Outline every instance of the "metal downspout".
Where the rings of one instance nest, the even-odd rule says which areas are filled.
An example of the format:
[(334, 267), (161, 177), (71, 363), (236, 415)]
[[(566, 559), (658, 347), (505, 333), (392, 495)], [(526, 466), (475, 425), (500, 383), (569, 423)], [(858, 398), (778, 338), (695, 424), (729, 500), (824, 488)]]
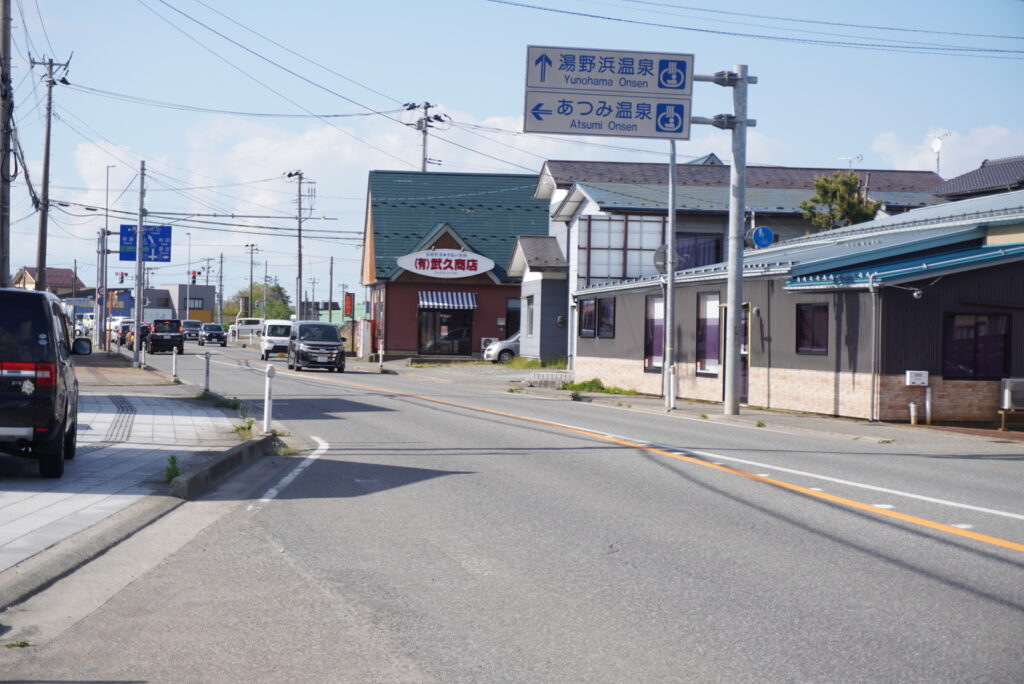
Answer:
[(872, 299), (872, 354), (871, 387), (870, 421), (878, 421), (878, 361), (879, 349), (878, 302), (879, 293), (874, 282), (875, 273), (869, 274), (869, 289)]

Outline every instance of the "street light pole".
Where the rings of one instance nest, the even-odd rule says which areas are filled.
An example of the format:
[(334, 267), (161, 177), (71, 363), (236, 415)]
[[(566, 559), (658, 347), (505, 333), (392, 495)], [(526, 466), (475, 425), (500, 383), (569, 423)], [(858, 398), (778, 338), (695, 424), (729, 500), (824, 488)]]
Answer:
[(190, 319), (190, 287), (192, 275), (191, 264), (191, 232), (185, 232), (188, 239), (188, 247), (187, 258), (188, 262), (186, 284), (186, 319)]
[(250, 267), (249, 290), (249, 299), (247, 309), (247, 316), (252, 318), (253, 312), (253, 260), (254, 254), (258, 249), (255, 243), (245, 244), (245, 248), (250, 251)]

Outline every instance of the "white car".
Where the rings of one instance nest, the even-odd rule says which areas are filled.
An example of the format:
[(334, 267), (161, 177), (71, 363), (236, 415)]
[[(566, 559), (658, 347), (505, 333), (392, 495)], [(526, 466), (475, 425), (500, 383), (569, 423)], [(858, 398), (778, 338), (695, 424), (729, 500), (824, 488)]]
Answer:
[(250, 334), (257, 335), (261, 334), (264, 321), (259, 318), (238, 318), (234, 324), (230, 326), (229, 331), (230, 335), (238, 339), (248, 338)]
[(261, 360), (267, 360), (272, 357), (286, 357), (288, 342), (292, 327), (292, 320), (277, 320), (271, 319), (265, 321), (262, 329), (261, 352)]

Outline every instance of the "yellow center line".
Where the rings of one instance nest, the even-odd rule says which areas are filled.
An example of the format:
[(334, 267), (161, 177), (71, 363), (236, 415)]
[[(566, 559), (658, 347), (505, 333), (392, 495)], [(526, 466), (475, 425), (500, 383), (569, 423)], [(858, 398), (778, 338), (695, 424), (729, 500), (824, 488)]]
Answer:
[[(395, 390), (391, 390), (333, 378), (322, 378), (328, 381), (356, 388), (435, 403), (509, 418), (516, 420), (542, 425), (667, 457), (756, 481), (769, 485), (840, 505), (980, 542), (1024, 553), (1024, 544), (955, 527), (930, 520), (882, 508), (851, 499), (821, 492), (780, 480), (757, 475), (728, 466), (711, 463), (700, 458), (676, 453), (649, 445), (588, 430), (499, 410)], [(282, 372), (299, 377), (310, 377), (287, 371)]]

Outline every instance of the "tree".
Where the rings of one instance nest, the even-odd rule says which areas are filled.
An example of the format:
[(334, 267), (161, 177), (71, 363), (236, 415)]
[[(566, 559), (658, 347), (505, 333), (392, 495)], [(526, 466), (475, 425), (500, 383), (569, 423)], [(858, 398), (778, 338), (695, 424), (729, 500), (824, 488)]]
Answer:
[[(261, 283), (253, 283), (253, 295), (252, 316), (262, 316), (262, 300), (266, 296), (266, 315), (268, 319), (288, 319), (293, 312), (289, 297), (283, 288), (278, 285), (265, 286)], [(236, 293), (232, 302), (235, 314), (239, 314), (239, 303), (249, 297), (249, 288), (245, 287)], [(229, 303), (226, 302), (224, 307), (226, 317), (229, 311)]]
[(814, 182), (815, 195), (801, 202), (800, 207), (804, 212), (803, 216), (820, 230), (827, 230), (871, 220), (875, 217), (879, 204), (867, 198), (860, 180), (854, 172), (836, 171), (833, 175), (816, 178)]

